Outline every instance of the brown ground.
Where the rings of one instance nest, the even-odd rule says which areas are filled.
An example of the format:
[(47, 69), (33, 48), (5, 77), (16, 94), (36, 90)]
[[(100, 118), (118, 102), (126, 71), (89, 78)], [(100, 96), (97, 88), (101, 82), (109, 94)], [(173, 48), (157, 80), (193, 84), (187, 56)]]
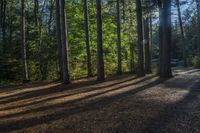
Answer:
[(175, 69), (175, 77), (167, 81), (159, 79), (155, 76), (151, 75), (141, 78), (130, 75), (125, 75), (107, 80), (106, 82), (98, 83), (92, 80), (86, 81), (77, 81), (71, 85), (66, 86), (59, 83), (48, 83), (32, 84), (9, 88), (0, 88), (0, 132), (10, 132), (14, 133), (18, 132), (33, 133), (138, 133), (142, 132), (147, 133), (158, 133), (162, 132), (171, 133), (200, 133), (200, 70), (196, 69), (188, 68), (186, 69)]

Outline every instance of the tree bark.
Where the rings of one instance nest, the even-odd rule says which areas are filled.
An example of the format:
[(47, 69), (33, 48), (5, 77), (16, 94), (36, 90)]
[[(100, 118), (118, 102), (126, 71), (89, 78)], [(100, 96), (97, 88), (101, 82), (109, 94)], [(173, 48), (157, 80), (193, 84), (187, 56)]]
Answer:
[(90, 41), (89, 25), (89, 21), (88, 6), (88, 2), (87, 0), (83, 0), (84, 2), (84, 19), (85, 17), (84, 23), (85, 31), (86, 41), (86, 45), (87, 59), (87, 65), (88, 77), (91, 77), (92, 75), (92, 69), (91, 56)]
[(200, 0), (196, 0), (197, 12), (197, 46), (198, 52), (197, 50), (197, 54), (200, 58)]
[(4, 46), (6, 42), (6, 13), (7, 1), (5, 0), (1, 0), (3, 1), (2, 4), (3, 9), (2, 10), (2, 19), (1, 17), (2, 21), (2, 31)]
[(39, 8), (39, 5), (38, 0), (34, 0), (34, 15), (35, 21), (35, 25), (38, 26), (38, 14), (39, 10), (38, 12)]
[(171, 66), (171, 62), (170, 64), (171, 60), (171, 0), (168, 1), (164, 0), (163, 1), (163, 20), (162, 25), (163, 39), (162, 37), (163, 44), (162, 48), (161, 65), (162, 67), (160, 73), (160, 77), (163, 78), (168, 78), (172, 77)]
[(177, 9), (178, 13), (178, 17), (181, 34), (181, 36), (182, 40), (181, 38), (182, 44), (182, 56), (184, 61), (184, 65), (186, 65), (186, 61), (185, 46), (185, 38), (183, 26), (181, 14), (180, 5), (180, 1), (178, 0), (176, 0)]
[(118, 38), (117, 39), (117, 43), (118, 57), (118, 66), (117, 73), (120, 74), (122, 73), (122, 61), (121, 56), (122, 58), (121, 49), (121, 25), (120, 10), (120, 0), (117, 0), (117, 34)]
[(149, 28), (149, 17), (147, 16), (144, 21), (144, 39), (145, 53), (145, 73), (149, 74), (150, 72), (151, 74), (151, 59), (150, 46), (150, 42), (149, 39), (150, 41), (149, 37), (150, 39), (149, 34), (150, 36), (149, 31), (150, 31)]
[(29, 79), (27, 65), (27, 60), (26, 49), (26, 45), (25, 30), (25, 5), (24, 0), (21, 0), (21, 18), (22, 26), (21, 30), (22, 38), (22, 50), (23, 64), (23, 82), (27, 82)]
[(137, 29), (138, 45), (138, 66), (137, 70), (138, 68), (137, 72), (138, 76), (145, 76), (144, 67), (144, 60), (143, 45), (143, 35), (142, 20), (142, 13), (141, 0), (136, 0), (136, 7), (137, 23)]
[(103, 51), (103, 47), (102, 32), (102, 23), (101, 8), (101, 0), (96, 0), (96, 4), (97, 16), (96, 15), (97, 19), (97, 80), (100, 81), (104, 80), (105, 79), (104, 74), (104, 66)]
[(67, 33), (66, 28), (65, 7), (65, 0), (60, 0), (60, 20), (61, 30), (61, 34), (62, 50), (62, 63), (63, 73), (62, 71), (63, 75), (63, 83), (68, 84), (70, 83), (69, 69), (68, 62), (68, 46)]
[(152, 20), (152, 16), (150, 14), (150, 49), (151, 57), (150, 57), (152, 61), (153, 49), (153, 31)]
[(62, 59), (62, 46), (61, 37), (61, 33), (60, 18), (60, 0), (56, 0), (56, 30), (57, 44), (57, 52), (58, 56), (59, 70), (59, 79), (62, 80), (63, 80), (63, 76), (62, 78), (63, 74)]
[(159, 15), (159, 64), (158, 71), (158, 75), (160, 75), (162, 67), (162, 62), (161, 64), (162, 60), (162, 57), (163, 53), (162, 55), (163, 47), (163, 5), (161, 0), (158, 0)]

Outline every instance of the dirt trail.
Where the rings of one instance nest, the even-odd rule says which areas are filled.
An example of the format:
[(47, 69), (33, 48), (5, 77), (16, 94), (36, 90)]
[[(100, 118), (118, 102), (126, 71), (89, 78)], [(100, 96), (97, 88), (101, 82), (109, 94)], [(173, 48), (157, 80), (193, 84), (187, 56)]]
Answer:
[(51, 83), (38, 85), (34, 86), (34, 84), (21, 87), (0, 89), (0, 133), (8, 132), (47, 133), (129, 133), (152, 133), (160, 132), (173, 133), (200, 133), (200, 70), (191, 68), (176, 68), (174, 72), (175, 77), (169, 80), (162, 80), (153, 75), (148, 75), (145, 77), (140, 78), (130, 75), (125, 75), (110, 79), (102, 83), (98, 83), (92, 80), (86, 81), (79, 81), (71, 85), (66, 86), (59, 83)]

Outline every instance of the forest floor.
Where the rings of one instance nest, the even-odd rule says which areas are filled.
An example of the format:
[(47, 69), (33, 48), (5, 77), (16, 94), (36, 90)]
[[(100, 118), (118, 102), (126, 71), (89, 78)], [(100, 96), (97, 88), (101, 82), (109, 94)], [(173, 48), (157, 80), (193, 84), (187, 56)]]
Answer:
[(174, 70), (175, 77), (168, 80), (163, 80), (153, 75), (148, 75), (145, 77), (139, 78), (133, 75), (124, 75), (108, 79), (104, 82), (100, 83), (93, 80), (93, 79), (81, 81), (77, 81), (70, 85), (63, 85), (57, 82), (49, 83), (27, 84), (28, 85), (0, 89), (0, 133), (8, 132), (15, 133), (66, 133), (163, 133), (200, 133), (200, 70), (191, 68), (179, 68)]

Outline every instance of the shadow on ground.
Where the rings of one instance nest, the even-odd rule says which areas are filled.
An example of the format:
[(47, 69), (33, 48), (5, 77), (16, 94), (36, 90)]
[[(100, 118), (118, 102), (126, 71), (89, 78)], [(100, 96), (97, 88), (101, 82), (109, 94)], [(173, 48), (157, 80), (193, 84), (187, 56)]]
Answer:
[[(120, 100), (127, 101), (127, 105), (130, 105), (130, 109), (125, 111), (129, 112), (134, 118), (138, 118), (129, 110), (134, 109), (138, 99), (141, 100), (141, 98), (135, 99), (137, 94), (150, 91), (157, 91), (157, 89), (166, 91), (168, 89), (177, 89), (171, 91), (177, 91), (176, 93), (183, 91), (188, 91), (188, 94), (184, 98), (173, 103), (160, 103), (165, 107), (161, 110), (157, 109), (157, 114), (152, 116), (146, 120), (137, 120), (143, 122), (143, 126), (140, 130), (134, 130), (135, 127), (134, 122), (128, 124), (133, 124), (131, 129), (129, 131), (116, 128), (115, 130), (107, 132), (127, 132), (131, 131), (146, 132), (174, 132), (199, 131), (200, 123), (197, 115), (200, 108), (200, 100), (199, 96), (200, 92), (200, 81), (197, 77), (193, 77), (188, 80), (179, 78), (178, 83), (176, 78), (168, 81), (159, 78), (153, 75), (149, 75), (146, 77), (140, 78), (131, 75), (107, 81), (103, 83), (99, 83), (95, 81), (88, 81), (79, 83), (75, 83), (69, 86), (63, 85), (59, 83), (49, 83), (53, 86), (43, 85), (47, 87), (36, 88), (39, 86), (33, 88), (25, 88), (21, 90), (17, 87), (16, 89), (8, 89), (8, 92), (4, 91), (0, 91), (0, 132), (7, 132), (19, 130), (22, 131), (27, 128), (30, 128), (34, 126), (38, 126), (42, 124), (49, 123), (62, 119), (67, 119), (69, 116), (81, 114), (85, 112), (97, 112), (103, 108), (111, 106), (115, 102)], [(148, 102), (153, 105), (149, 109), (150, 112), (159, 106), (156, 100), (149, 100)], [(189, 74), (197, 72), (190, 69), (187, 70)], [(144, 104), (138, 105), (146, 107), (147, 102), (145, 100)], [(142, 99), (149, 98), (142, 95), (141, 94)], [(120, 127), (122, 128), (126, 128), (126, 124)], [(133, 101), (129, 101), (132, 97)], [(141, 128), (139, 126), (135, 129)], [(160, 89), (160, 86), (164, 87)], [(121, 117), (123, 120), (123, 114)]]

